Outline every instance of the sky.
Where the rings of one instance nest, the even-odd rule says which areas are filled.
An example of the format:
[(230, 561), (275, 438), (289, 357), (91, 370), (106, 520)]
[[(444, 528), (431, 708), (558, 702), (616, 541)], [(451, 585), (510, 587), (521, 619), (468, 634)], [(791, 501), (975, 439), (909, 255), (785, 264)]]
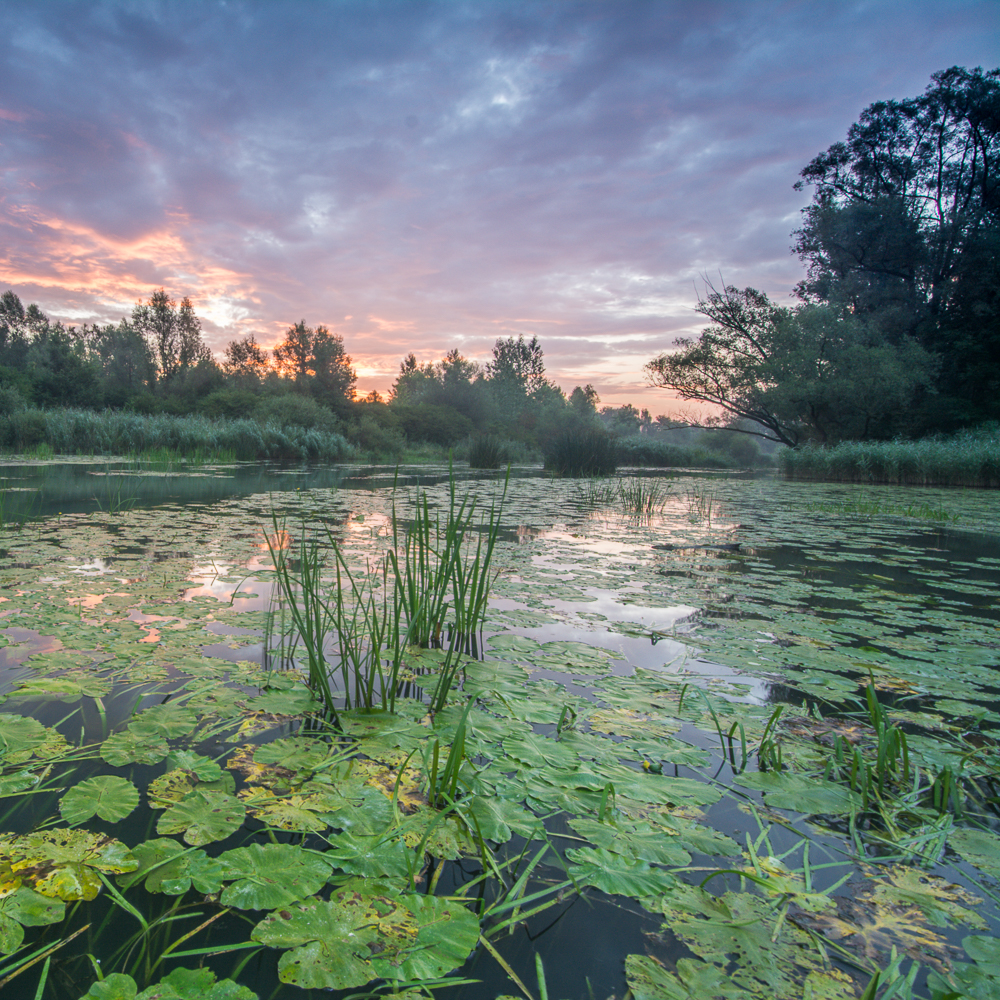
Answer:
[(757, 287), (785, 304), (804, 269), (789, 248), (810, 193), (792, 188), (803, 166), (838, 140), (872, 101), (920, 95), (935, 70), (1000, 66), (1000, 0), (759, 0), (535, 0), (349, 0), (84, 2), (4, 0), (0, 16), (0, 284), (65, 324), (116, 322), (160, 286), (176, 299), (190, 295), (213, 351), (250, 333), (270, 347), (299, 319), (340, 333), (357, 369), (359, 393), (388, 390), (405, 354), (436, 361), (452, 348), (485, 363), (497, 338), (538, 336), (550, 378), (565, 390), (590, 382), (605, 404), (647, 406), (654, 414), (683, 412), (683, 404), (645, 382), (643, 364), (704, 324), (694, 308), (707, 283)]

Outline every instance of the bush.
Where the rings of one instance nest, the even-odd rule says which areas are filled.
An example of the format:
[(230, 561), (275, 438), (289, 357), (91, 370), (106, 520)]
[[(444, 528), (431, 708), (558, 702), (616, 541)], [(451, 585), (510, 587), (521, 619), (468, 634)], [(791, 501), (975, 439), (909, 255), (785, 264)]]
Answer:
[(331, 410), (323, 406), (311, 397), (289, 393), (281, 395), (260, 399), (253, 411), (252, 416), (263, 424), (273, 423), (283, 427), (309, 428), (325, 432), (339, 432), (340, 422)]
[(517, 453), (523, 450), (514, 443), (492, 434), (475, 435), (469, 440), (468, 449), (468, 460), (470, 468), (479, 469), (498, 469), (512, 463), (515, 459)]
[(471, 434), (474, 428), (472, 421), (453, 407), (426, 403), (413, 405), (395, 405), (391, 408), (399, 420), (408, 440), (412, 442), (423, 441), (448, 446), (452, 445)]
[(546, 448), (544, 467), (559, 475), (572, 477), (610, 475), (615, 472), (617, 465), (617, 440), (601, 428), (582, 428), (569, 431), (553, 439)]

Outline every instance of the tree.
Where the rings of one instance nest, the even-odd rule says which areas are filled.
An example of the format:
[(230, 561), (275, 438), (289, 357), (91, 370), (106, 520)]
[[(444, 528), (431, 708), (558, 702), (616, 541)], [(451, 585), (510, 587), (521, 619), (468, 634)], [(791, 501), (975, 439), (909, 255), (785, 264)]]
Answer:
[(735, 417), (746, 418), (764, 429), (756, 435), (792, 446), (806, 440), (829, 442), (850, 438), (884, 438), (907, 430), (906, 416), (914, 400), (931, 385), (935, 371), (934, 359), (911, 338), (894, 344), (873, 324), (847, 310), (825, 305), (803, 305), (794, 310), (774, 305), (765, 295), (751, 288), (741, 290), (730, 286), (719, 292), (712, 289), (697, 308), (713, 322), (696, 340), (680, 339), (678, 352), (659, 355), (645, 366), (651, 384), (675, 390), (686, 400), (715, 404)]
[(131, 399), (149, 390), (156, 381), (156, 365), (150, 346), (140, 332), (123, 320), (119, 325), (83, 327), (83, 335), (86, 341), (89, 354), (98, 367), (100, 384), (105, 405), (122, 407)]
[(797, 188), (813, 185), (813, 204), (807, 208), (794, 247), (809, 270), (798, 290), (803, 300), (842, 306), (873, 321), (892, 344), (909, 337), (940, 357), (938, 414), (950, 411), (958, 421), (1000, 415), (1000, 327), (997, 310), (1000, 242), (1000, 70), (953, 68), (937, 73), (921, 97), (872, 104), (849, 130), (846, 142), (837, 142), (804, 167)]
[(224, 350), (223, 370), (226, 375), (239, 381), (254, 384), (259, 383), (267, 374), (270, 364), (266, 351), (257, 344), (255, 337), (251, 334), (238, 341), (231, 341)]
[(145, 305), (141, 301), (133, 308), (131, 324), (148, 340), (158, 367), (159, 379), (166, 388), (179, 374), (211, 358), (211, 353), (202, 340), (200, 322), (194, 312), (190, 298), (186, 297), (181, 300), (180, 306), (161, 288), (153, 293)]
[(600, 402), (600, 398), (593, 385), (589, 383), (582, 387), (578, 385), (573, 390), (569, 398), (569, 404), (574, 413), (582, 417), (592, 416), (597, 414), (597, 406)]
[(274, 349), (275, 368), (282, 377), (292, 379), (300, 392), (311, 394), (328, 405), (341, 408), (352, 399), (356, 377), (351, 358), (345, 353), (342, 336), (332, 333), (322, 324), (313, 331), (303, 320), (286, 330), (285, 340)]
[(516, 340), (512, 337), (496, 340), (493, 350), (493, 360), (486, 365), (485, 373), (501, 412), (509, 418), (518, 416), (523, 409), (529, 397), (547, 384), (542, 349), (536, 336), (527, 342), (520, 335)]

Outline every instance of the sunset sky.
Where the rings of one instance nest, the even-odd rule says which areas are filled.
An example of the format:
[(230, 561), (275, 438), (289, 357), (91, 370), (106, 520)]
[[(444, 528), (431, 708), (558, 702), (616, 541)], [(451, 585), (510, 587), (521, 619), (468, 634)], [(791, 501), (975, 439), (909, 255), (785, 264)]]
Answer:
[(299, 318), (340, 332), (359, 372), (358, 391), (387, 390), (405, 353), (436, 361), (452, 346), (482, 362), (499, 336), (539, 336), (550, 376), (566, 391), (590, 381), (606, 403), (647, 405), (656, 414), (677, 409), (664, 392), (644, 385), (643, 363), (701, 325), (693, 307), (705, 280), (758, 287), (785, 302), (803, 268), (788, 250), (808, 193), (792, 190), (801, 168), (839, 138), (871, 101), (919, 95), (936, 69), (1000, 65), (1000, 4), (996, 0), (773, 2), (400, 0), (305, 2), (28, 3), (6, 0), (0, 9), (0, 284), (64, 323), (116, 322), (156, 288), (192, 298), (214, 351), (250, 332), (269, 347)]

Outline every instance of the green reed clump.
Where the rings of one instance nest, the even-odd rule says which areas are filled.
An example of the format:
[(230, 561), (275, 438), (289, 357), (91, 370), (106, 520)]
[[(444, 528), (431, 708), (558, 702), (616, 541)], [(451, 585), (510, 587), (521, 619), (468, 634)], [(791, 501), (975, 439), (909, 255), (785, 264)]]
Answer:
[(589, 505), (605, 507), (614, 506), (622, 508), (629, 515), (651, 515), (662, 510), (670, 495), (669, 487), (656, 480), (632, 479), (620, 479), (613, 483), (591, 480), (586, 484), (585, 500)]
[[(440, 641), (445, 628), (451, 626), (460, 636), (469, 637), (482, 628), (490, 588), (497, 575), (491, 568), (500, 526), (500, 517), (509, 479), (505, 481), (503, 493), (475, 527), (474, 522), (477, 502), (466, 497), (458, 501), (454, 473), (450, 477), (447, 514), (443, 524), (439, 515), (432, 517), (426, 493), (418, 498), (410, 528), (403, 530), (394, 505), (393, 510), (393, 545), (387, 556), (392, 569), (395, 599), (399, 602), (414, 642), (423, 646)], [(475, 544), (466, 538), (475, 532)]]
[(601, 428), (579, 428), (567, 432), (554, 439), (547, 447), (544, 454), (544, 468), (562, 476), (580, 477), (613, 475), (618, 465), (618, 440)]
[(934, 485), (1000, 488), (1000, 428), (993, 424), (949, 438), (930, 438), (914, 441), (866, 442), (844, 442), (828, 448), (813, 445), (784, 450), (780, 456), (780, 466), (786, 478), (908, 485)]
[(283, 426), (271, 420), (211, 418), (200, 416), (151, 415), (112, 410), (96, 411), (69, 409), (46, 410), (29, 408), (0, 416), (0, 448), (22, 453), (44, 449), (46, 458), (54, 454), (118, 455), (159, 457), (171, 462), (193, 458), (200, 461), (318, 460), (339, 461), (353, 455), (354, 449), (341, 434), (296, 426)]
[(659, 468), (732, 468), (737, 464), (730, 458), (718, 452), (700, 447), (682, 447), (660, 441), (650, 441), (638, 436), (619, 439), (616, 444), (619, 465), (624, 466)]
[(484, 434), (472, 437), (469, 442), (469, 452), (468, 459), (470, 468), (479, 469), (499, 469), (513, 460), (513, 450), (511, 443), (494, 434)]

